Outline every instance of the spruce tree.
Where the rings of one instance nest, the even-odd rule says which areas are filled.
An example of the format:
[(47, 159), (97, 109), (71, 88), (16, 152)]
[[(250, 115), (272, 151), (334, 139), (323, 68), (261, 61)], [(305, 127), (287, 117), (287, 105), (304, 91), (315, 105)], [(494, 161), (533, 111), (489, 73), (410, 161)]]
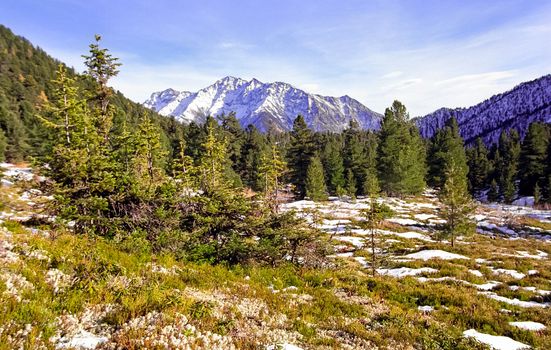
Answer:
[(545, 182), (546, 162), (547, 151), (550, 136), (549, 129), (545, 124), (536, 122), (530, 124), (528, 131), (522, 143), (519, 162), (519, 180), (520, 178), (519, 194), (527, 196), (533, 195), (536, 184)]
[(475, 146), (468, 150), (468, 165), (469, 171), (468, 175), (469, 181), (469, 187), (474, 195), (478, 195), (484, 190), (488, 188), (489, 184), (488, 182), (491, 171), (491, 164), (488, 158), (488, 151), (481, 138), (477, 138)]
[(508, 134), (504, 129), (501, 134), (499, 139), (498, 150), (499, 151), (495, 171), (497, 176), (500, 195), (506, 203), (511, 203), (515, 197), (517, 190), (516, 180), (518, 171), (518, 165), (520, 153), (520, 143), (518, 134), (515, 130), (511, 130)]
[(280, 182), (286, 169), (286, 165), (279, 152), (279, 151), (274, 143), (270, 149), (262, 155), (261, 164), (259, 170), (260, 176), (264, 185), (264, 202), (273, 214), (277, 214), (279, 210), (278, 194), (280, 186)]
[(330, 193), (336, 194), (342, 192), (345, 187), (344, 168), (342, 154), (342, 149), (338, 141), (333, 138), (325, 144), (323, 155), (323, 160), (327, 181), (327, 186)]
[(468, 191), (466, 174), (461, 165), (456, 165), (453, 159), (448, 164), (446, 171), (446, 181), (439, 194), (439, 198), (443, 205), (442, 210), (442, 216), (446, 221), (443, 232), (444, 236), (451, 238), (452, 248), (455, 243), (455, 237), (460, 234), (468, 234), (474, 231), (475, 226), (469, 216), (473, 213), (475, 208)]
[(307, 170), (306, 185), (306, 196), (315, 201), (320, 201), (327, 200), (327, 189), (326, 189), (322, 163), (318, 155), (314, 155), (311, 159)]
[(425, 148), (417, 129), (408, 119), (408, 115), (405, 106), (398, 101), (394, 101), (393, 105), (385, 110), (385, 115), (382, 122), (379, 138), (377, 165), (382, 190), (391, 195), (397, 195), (418, 194), (424, 189), (425, 185), (424, 179), (426, 170), (425, 163)]
[[(358, 123), (354, 120), (350, 120), (349, 127), (344, 132), (344, 146), (343, 150), (344, 162), (344, 167), (351, 170), (355, 180), (355, 187), (357, 191), (362, 189), (361, 185), (363, 181), (364, 171), (364, 167), (366, 159), (365, 155)], [(358, 192), (353, 195), (359, 194)]]
[(95, 92), (91, 99), (96, 104), (95, 113), (97, 119), (96, 123), (98, 131), (104, 140), (108, 140), (112, 125), (113, 115), (113, 110), (110, 99), (113, 94), (112, 89), (107, 85), (109, 80), (114, 77), (119, 73), (118, 69), (121, 65), (116, 58), (110, 54), (108, 49), (100, 47), (101, 36), (96, 34), (95, 37), (95, 43), (90, 44), (90, 54), (81, 56), (85, 59), (85, 64), (87, 68), (86, 74), (92, 78), (96, 83), (97, 87)]
[(356, 179), (351, 169), (347, 169), (346, 172), (346, 194), (352, 198), (355, 198), (357, 190), (356, 185)]
[(225, 170), (227, 162), (227, 154), (226, 141), (217, 139), (213, 125), (209, 124), (207, 127), (207, 137), (203, 145), (204, 152), (201, 157), (199, 162), (198, 171), (200, 175), (200, 188), (207, 194), (227, 186), (227, 180), (225, 176)]
[(313, 134), (306, 124), (303, 117), (299, 115), (295, 120), (293, 124), (293, 128), (291, 132), (291, 140), (287, 156), (289, 168), (289, 180), (295, 187), (296, 193), (299, 198), (303, 198), (306, 194), (306, 186), (307, 170), (310, 164), (310, 160), (314, 154), (315, 150), (313, 140)]
[(449, 163), (453, 161), (458, 170), (467, 175), (468, 169), (463, 141), (459, 133), (459, 128), (455, 118), (451, 117), (446, 122), (445, 126), (437, 132), (435, 136), (431, 141), (427, 159), (428, 167), (428, 184), (437, 188), (441, 188), (444, 184), (446, 180), (446, 171)]
[(133, 184), (134, 193), (140, 198), (147, 200), (151, 199), (155, 193), (158, 186), (162, 184), (164, 180), (164, 175), (163, 165), (166, 154), (162, 148), (160, 137), (160, 131), (152, 122), (149, 116), (144, 115), (138, 129), (135, 139), (135, 151), (131, 161), (132, 173), (131, 180)]
[(263, 136), (254, 125), (249, 125), (246, 130), (244, 138), (245, 138), (242, 150), (240, 164), (241, 164), (240, 175), (245, 185), (251, 188), (255, 191), (261, 191), (264, 189), (264, 185), (261, 174), (259, 170), (262, 162), (262, 155), (267, 153), (270, 149), (266, 142), (264, 135)]

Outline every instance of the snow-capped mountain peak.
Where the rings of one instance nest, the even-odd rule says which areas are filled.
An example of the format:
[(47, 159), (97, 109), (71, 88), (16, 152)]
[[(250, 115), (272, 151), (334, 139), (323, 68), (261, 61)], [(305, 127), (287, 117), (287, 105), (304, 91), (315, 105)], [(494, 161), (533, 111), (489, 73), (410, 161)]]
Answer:
[(352, 119), (358, 122), (361, 127), (368, 129), (375, 129), (379, 127), (381, 115), (372, 111), (357, 101), (347, 96), (337, 97), (329, 97), (311, 94), (283, 82), (265, 83), (255, 79), (249, 81), (230, 76), (226, 76), (211, 85), (193, 93), (185, 91), (181, 92), (170, 89), (154, 93), (143, 105), (165, 115), (171, 115), (184, 122), (202, 122), (205, 116), (210, 115), (214, 116), (234, 112), (242, 125), (246, 126), (252, 124), (264, 131), (271, 129), (280, 130), (291, 130), (293, 122), (297, 115), (302, 115), (311, 128), (318, 131), (341, 131), (346, 128)]

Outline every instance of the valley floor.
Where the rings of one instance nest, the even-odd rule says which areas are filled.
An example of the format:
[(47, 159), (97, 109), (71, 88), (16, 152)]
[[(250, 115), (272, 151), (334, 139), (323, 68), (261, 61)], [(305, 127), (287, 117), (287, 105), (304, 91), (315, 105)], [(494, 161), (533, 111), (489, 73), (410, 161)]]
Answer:
[[(278, 349), (484, 349), (485, 345), (498, 349), (551, 349), (551, 213), (523, 207), (495, 205), (480, 205), (475, 217), (479, 233), (471, 237), (459, 237), (453, 249), (448, 241), (438, 241), (439, 203), (432, 192), (413, 199), (380, 198), (396, 212), (376, 233), (377, 252), (381, 259), (376, 276), (371, 277), (369, 232), (362, 228), (361, 210), (368, 207), (368, 200), (345, 201), (334, 198), (324, 203), (302, 201), (285, 204), (283, 210), (296, 210), (324, 232), (323, 238), (336, 247), (326, 267), (315, 269), (286, 266), (274, 268), (250, 266), (228, 267), (181, 263), (166, 255), (154, 255), (145, 251), (129, 253), (115, 242), (96, 237), (77, 236), (66, 231), (33, 225), (28, 221), (48, 199), (33, 190), (24, 191), (9, 179), (4, 179), (0, 192), (0, 292), (0, 349)], [(9, 174), (27, 174), (26, 170), (12, 167)]]

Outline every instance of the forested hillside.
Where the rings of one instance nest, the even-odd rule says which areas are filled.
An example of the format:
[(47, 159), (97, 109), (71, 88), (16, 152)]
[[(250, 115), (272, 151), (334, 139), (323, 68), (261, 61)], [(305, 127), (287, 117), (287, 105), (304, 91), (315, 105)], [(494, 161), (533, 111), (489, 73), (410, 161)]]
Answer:
[[(38, 120), (37, 115), (43, 112), (46, 102), (52, 99), (53, 89), (53, 82), (58, 66), (65, 64), (48, 55), (45, 51), (35, 46), (26, 39), (16, 35), (9, 29), (4, 26), (0, 25), (0, 159), (6, 159), (12, 161), (20, 161), (31, 156), (43, 156), (48, 143), (48, 136), (44, 127)], [(115, 108), (114, 127), (119, 129), (125, 120), (130, 130), (135, 129), (141, 115), (148, 115), (152, 117), (155, 124), (161, 125), (163, 144), (167, 151), (172, 148), (170, 144), (178, 132), (179, 124), (171, 118), (163, 117), (126, 98), (119, 92), (115, 92), (111, 99)], [(92, 80), (76, 72), (71, 68), (67, 68), (67, 75), (76, 79), (76, 84), (82, 88), (95, 84)]]

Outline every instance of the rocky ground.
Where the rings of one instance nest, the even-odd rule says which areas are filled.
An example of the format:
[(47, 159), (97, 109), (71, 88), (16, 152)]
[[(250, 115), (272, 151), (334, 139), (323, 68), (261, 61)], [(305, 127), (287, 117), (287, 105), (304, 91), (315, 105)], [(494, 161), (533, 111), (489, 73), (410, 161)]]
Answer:
[(32, 217), (49, 220), (41, 211), (49, 199), (36, 190), (23, 186), (20, 181), (33, 179), (31, 169), (3, 164), (7, 169), (0, 188), (0, 326), (0, 349), (297, 349), (463, 349), (484, 348), (484, 343), (496, 349), (551, 348), (551, 261), (551, 212), (518, 206), (480, 205), (474, 218), (477, 222), (478, 235), (458, 238), (455, 247), (438, 237), (440, 217), (438, 200), (430, 190), (421, 197), (408, 199), (379, 198), (394, 210), (394, 216), (386, 221), (376, 235), (376, 252), (380, 259), (376, 276), (371, 277), (369, 231), (363, 228), (362, 210), (369, 207), (368, 199), (344, 200), (335, 198), (323, 203), (301, 201), (284, 204), (283, 210), (294, 210), (325, 233), (322, 238), (335, 246), (326, 269), (284, 267), (270, 268), (252, 266), (232, 268), (179, 263), (169, 256), (156, 256), (146, 252), (129, 252), (113, 242), (93, 237), (76, 236), (65, 230), (33, 225)]

